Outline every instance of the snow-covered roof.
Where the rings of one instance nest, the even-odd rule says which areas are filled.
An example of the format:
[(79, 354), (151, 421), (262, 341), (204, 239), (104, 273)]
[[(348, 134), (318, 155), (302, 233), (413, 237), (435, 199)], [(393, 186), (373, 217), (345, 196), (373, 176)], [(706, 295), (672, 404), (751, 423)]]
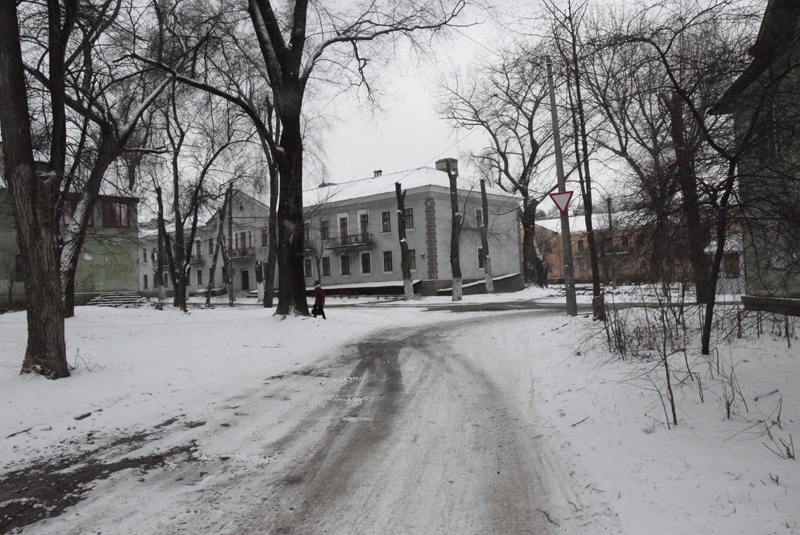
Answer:
[[(400, 182), (404, 191), (416, 188), (430, 186), (436, 186), (449, 189), (449, 181), (447, 173), (433, 168), (422, 167), (414, 169), (362, 179), (340, 184), (324, 185), (304, 192), (304, 206), (313, 206), (325, 203), (338, 202), (377, 195), (395, 192), (395, 183)], [(459, 176), (457, 183), (459, 190), (467, 191), (474, 190), (475, 195), (481, 195), (479, 186)], [(513, 198), (514, 196), (487, 183), (487, 194)]]
[[(616, 228), (626, 228), (631, 226), (636, 213), (631, 211), (621, 211), (611, 213), (613, 226)], [(585, 214), (569, 215), (569, 224), (570, 232), (586, 232)], [(593, 230), (608, 229), (609, 216), (607, 212), (599, 212), (595, 211), (592, 215)], [(557, 233), (561, 233), (561, 222), (560, 218), (536, 220), (536, 225), (547, 229)]]

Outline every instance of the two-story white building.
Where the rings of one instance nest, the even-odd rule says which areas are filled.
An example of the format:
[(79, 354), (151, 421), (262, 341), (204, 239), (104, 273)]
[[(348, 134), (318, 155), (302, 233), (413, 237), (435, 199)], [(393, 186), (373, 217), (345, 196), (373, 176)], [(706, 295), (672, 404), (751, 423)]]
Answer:
[[(445, 168), (447, 160), (440, 160), (435, 168), (421, 168), (385, 175), (376, 170), (373, 177), (342, 184), (323, 185), (305, 193), (306, 233), (305, 276), (310, 286), (318, 278), (327, 290), (354, 293), (402, 293), (402, 278), (395, 183), (400, 183), (406, 194), (404, 202), (406, 234), (415, 292), (430, 295), (451, 286), (450, 248), (452, 216), (449, 181)], [(489, 214), (483, 214), (480, 188), (458, 178), (458, 206), (464, 218), (460, 240), (460, 262), (464, 284), (484, 279), (484, 254), (481, 244), (479, 228), (485, 217), (487, 224), (493, 277), (506, 281), (499, 289), (520, 289), (520, 237), (517, 211), (519, 203), (515, 196), (494, 188), (487, 188)], [(457, 170), (457, 160), (450, 159), (451, 166)]]

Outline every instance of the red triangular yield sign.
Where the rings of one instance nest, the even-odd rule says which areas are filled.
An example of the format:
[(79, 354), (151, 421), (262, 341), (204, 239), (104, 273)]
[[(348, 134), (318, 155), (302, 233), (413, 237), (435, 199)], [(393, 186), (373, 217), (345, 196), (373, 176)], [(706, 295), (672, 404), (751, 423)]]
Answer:
[(550, 194), (551, 199), (553, 200), (562, 214), (566, 213), (568, 207), (570, 202), (574, 191), (566, 191), (564, 192), (554, 193)]

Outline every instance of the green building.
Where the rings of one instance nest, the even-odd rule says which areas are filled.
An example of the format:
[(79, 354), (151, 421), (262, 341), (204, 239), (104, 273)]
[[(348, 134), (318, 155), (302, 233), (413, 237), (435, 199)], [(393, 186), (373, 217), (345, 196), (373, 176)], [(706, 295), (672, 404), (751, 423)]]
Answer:
[[(78, 263), (75, 288), (76, 305), (84, 304), (93, 297), (103, 293), (134, 292), (139, 290), (139, 281), (137, 214), (138, 198), (102, 195), (95, 203)], [(8, 190), (0, 187), (0, 307), (9, 306), (9, 300), (16, 305), (21, 305), (24, 301), (23, 279), (26, 267), (21, 263), (16, 240), (16, 229)], [(69, 223), (77, 197), (67, 200), (60, 226), (62, 230)]]

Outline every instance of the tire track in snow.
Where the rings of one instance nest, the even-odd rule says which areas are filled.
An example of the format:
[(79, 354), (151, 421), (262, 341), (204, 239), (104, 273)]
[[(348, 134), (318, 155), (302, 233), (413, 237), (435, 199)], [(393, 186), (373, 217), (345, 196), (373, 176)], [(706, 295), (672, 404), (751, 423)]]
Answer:
[(464, 321), (410, 331), (398, 330), (384, 332), (358, 345), (359, 362), (350, 376), (361, 379), (342, 386), (339, 396), (357, 396), (367, 401), (338, 421), (331, 422), (321, 441), (302, 465), (281, 480), (282, 488), (275, 490), (284, 505), (274, 521), (267, 521), (269, 533), (281, 534), (347, 533), (352, 534), (395, 533), (475, 533), (548, 534), (552, 526), (542, 513), (548, 509), (547, 484), (536, 469), (536, 445), (500, 389), (487, 376), (451, 348), (453, 330), (463, 332)]

